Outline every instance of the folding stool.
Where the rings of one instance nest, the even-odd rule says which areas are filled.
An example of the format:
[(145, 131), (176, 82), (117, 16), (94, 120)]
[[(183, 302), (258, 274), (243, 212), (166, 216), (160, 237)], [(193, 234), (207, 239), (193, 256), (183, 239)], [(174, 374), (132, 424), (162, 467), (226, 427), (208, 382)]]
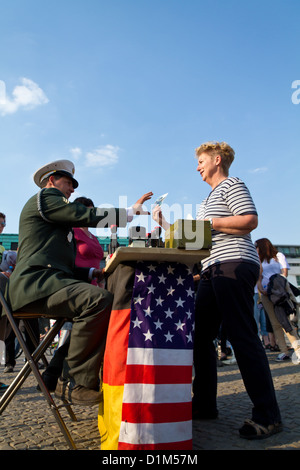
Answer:
[(17, 323), (15, 319), (22, 319), (25, 327), (35, 345), (36, 341), (33, 334), (28, 320), (44, 317), (42, 314), (31, 313), (27, 313), (19, 311), (12, 313), (0, 289), (0, 302), (8, 320), (24, 353), (26, 360), (25, 364), (0, 399), (0, 416), (31, 372), (33, 372), (41, 391), (45, 398), (63, 434), (70, 449), (76, 449), (76, 446), (59, 411), (62, 406), (66, 408), (72, 420), (77, 421), (76, 417), (69, 402), (63, 400), (63, 405), (57, 406), (54, 401), (45, 384), (39, 371), (37, 363), (41, 358), (47, 366), (47, 361), (44, 354), (46, 350), (52, 342), (63, 325), (65, 321), (70, 321), (64, 317), (54, 318), (55, 322), (43, 339), (37, 346), (34, 352), (31, 355)]

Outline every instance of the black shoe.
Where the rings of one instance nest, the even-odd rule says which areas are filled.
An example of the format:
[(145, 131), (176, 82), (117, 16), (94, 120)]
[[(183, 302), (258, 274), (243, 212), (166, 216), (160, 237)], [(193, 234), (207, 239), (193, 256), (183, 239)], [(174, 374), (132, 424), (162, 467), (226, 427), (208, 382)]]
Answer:
[(91, 406), (99, 404), (103, 399), (103, 395), (98, 391), (92, 390), (82, 386), (71, 383), (71, 381), (66, 381), (58, 378), (58, 382), (55, 391), (55, 396), (58, 398), (68, 402), (72, 404), (79, 405)]
[[(49, 392), (55, 392), (58, 380), (58, 378), (54, 376), (50, 375), (45, 372), (42, 374), (42, 378)], [(37, 385), (37, 390), (39, 391), (41, 390), (39, 385)]]
[(254, 420), (246, 419), (244, 424), (239, 430), (240, 437), (250, 440), (255, 440), (267, 438), (274, 434), (278, 433), (282, 431), (282, 422), (266, 425), (262, 425), (253, 421)]
[(0, 393), (2, 393), (6, 391), (6, 390), (9, 386), (1, 382), (0, 383)]

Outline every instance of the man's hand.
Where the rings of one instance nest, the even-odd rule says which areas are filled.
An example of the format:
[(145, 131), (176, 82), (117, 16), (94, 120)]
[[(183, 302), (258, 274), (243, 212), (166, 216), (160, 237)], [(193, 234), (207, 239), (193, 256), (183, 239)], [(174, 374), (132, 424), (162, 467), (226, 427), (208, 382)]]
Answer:
[(142, 206), (144, 202), (150, 199), (153, 195), (153, 193), (151, 192), (149, 192), (145, 194), (140, 198), (138, 200), (132, 207), (133, 211), (135, 215), (150, 215), (150, 212), (144, 210)]

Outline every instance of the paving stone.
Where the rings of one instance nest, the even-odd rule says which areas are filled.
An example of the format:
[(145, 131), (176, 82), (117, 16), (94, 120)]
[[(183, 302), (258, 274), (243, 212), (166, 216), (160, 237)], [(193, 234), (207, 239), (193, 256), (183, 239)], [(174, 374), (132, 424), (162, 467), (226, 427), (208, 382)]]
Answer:
[[(300, 450), (300, 365), (296, 365), (291, 362), (282, 364), (275, 362), (276, 353), (268, 353), (269, 361), (284, 426), (284, 431), (267, 439), (256, 441), (247, 441), (239, 437), (238, 430), (245, 419), (250, 417), (252, 404), (247, 394), (237, 365), (224, 365), (218, 368), (218, 401), (219, 415), (218, 419), (210, 421), (193, 421), (193, 446), (195, 451), (212, 450)], [(0, 450), (67, 450), (68, 447), (51, 411), (42, 396), (36, 389), (36, 382), (32, 373), (0, 417)], [(70, 432), (79, 450), (100, 450), (100, 444), (97, 419), (97, 407), (86, 407), (73, 406), (74, 411), (78, 419), (76, 423), (72, 422), (64, 409), (60, 410)], [(18, 360), (15, 370), (12, 374), (3, 374), (4, 367), (0, 365), (0, 381), (9, 384), (23, 365), (22, 355)]]

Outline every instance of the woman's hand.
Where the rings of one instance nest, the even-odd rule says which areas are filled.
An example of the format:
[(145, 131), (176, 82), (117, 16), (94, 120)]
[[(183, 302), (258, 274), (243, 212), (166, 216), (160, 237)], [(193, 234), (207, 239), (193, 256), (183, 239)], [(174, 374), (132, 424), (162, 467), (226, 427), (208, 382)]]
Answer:
[(266, 296), (268, 295), (267, 292), (268, 291), (263, 288), (261, 280), (258, 280), (257, 285), (257, 289), (258, 287), (259, 292)]
[(153, 210), (152, 215), (153, 220), (155, 220), (160, 226), (166, 230), (170, 227), (170, 225), (165, 219), (163, 215), (161, 210), (161, 206), (157, 205)]
[(144, 203), (145, 201), (150, 200), (153, 194), (152, 192), (147, 192), (149, 193), (145, 193), (141, 198), (140, 197), (137, 201), (132, 207), (133, 211), (135, 215), (150, 215), (150, 212), (146, 211), (142, 208), (142, 206)]

